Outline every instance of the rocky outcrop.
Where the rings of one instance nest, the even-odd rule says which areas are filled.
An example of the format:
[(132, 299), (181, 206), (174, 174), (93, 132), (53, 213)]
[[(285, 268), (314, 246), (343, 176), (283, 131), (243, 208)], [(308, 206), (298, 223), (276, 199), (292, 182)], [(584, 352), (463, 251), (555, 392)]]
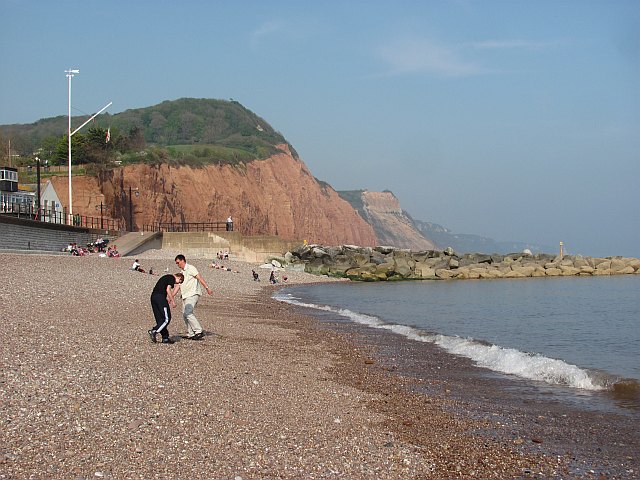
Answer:
[[(329, 186), (316, 180), (303, 162), (293, 157), (286, 145), (280, 145), (281, 153), (266, 159), (239, 165), (210, 165), (199, 168), (177, 166), (136, 164), (115, 169), (102, 176), (99, 183), (74, 177), (74, 213), (96, 217), (95, 201), (78, 203), (80, 199), (94, 198), (82, 192), (82, 188), (97, 188), (103, 195), (109, 216), (120, 220), (127, 226), (129, 218), (129, 187), (136, 193), (132, 199), (134, 225), (138, 228), (160, 222), (224, 222), (230, 214), (234, 221), (234, 228), (244, 235), (277, 235), (283, 239), (332, 244), (352, 243), (374, 247), (378, 242), (372, 227), (363, 220), (356, 211)], [(59, 193), (63, 202), (67, 196)], [(66, 186), (64, 178), (59, 181)]]
[(582, 276), (632, 274), (640, 274), (640, 259), (635, 258), (613, 257), (602, 258), (577, 256), (557, 256), (545, 254), (516, 253), (505, 255), (470, 254), (458, 255), (450, 248), (440, 251), (431, 250), (415, 252), (387, 247), (361, 247), (346, 245), (335, 247), (326, 247), (319, 245), (303, 245), (286, 254), (284, 260), (290, 264), (303, 266), (304, 270), (311, 273), (344, 277), (355, 280), (372, 281), (387, 281), (413, 279), (471, 279), (494, 278), (516, 278), (554, 276)]
[(357, 191), (338, 192), (340, 196), (348, 201), (373, 228), (378, 240), (378, 245), (387, 245), (414, 250), (427, 250), (436, 248), (436, 244), (420, 232), (411, 216), (401, 208), (400, 202), (391, 191), (373, 192), (365, 190)]

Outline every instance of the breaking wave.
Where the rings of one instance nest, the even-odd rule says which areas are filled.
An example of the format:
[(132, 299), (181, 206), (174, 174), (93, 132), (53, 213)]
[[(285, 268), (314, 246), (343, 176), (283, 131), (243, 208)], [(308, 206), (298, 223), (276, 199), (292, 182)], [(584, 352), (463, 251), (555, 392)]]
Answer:
[[(434, 343), (450, 353), (471, 359), (477, 365), (494, 371), (512, 375), (531, 380), (545, 382), (549, 384), (587, 390), (610, 390), (621, 388), (619, 380), (599, 373), (590, 371), (557, 359), (550, 358), (542, 355), (485, 343), (476, 339), (430, 333), (414, 327), (397, 324), (389, 324), (377, 317), (352, 311), (348, 309), (302, 302), (286, 292), (278, 292), (273, 298), (291, 304), (335, 314), (346, 318), (354, 322), (374, 328), (387, 330), (415, 341)], [(635, 388), (625, 384), (624, 389)]]

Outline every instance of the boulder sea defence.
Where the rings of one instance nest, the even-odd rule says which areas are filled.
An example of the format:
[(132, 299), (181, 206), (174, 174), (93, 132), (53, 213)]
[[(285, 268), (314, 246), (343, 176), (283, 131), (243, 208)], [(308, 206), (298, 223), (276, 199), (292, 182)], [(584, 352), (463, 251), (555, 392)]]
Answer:
[(442, 251), (431, 250), (414, 252), (409, 250), (386, 246), (370, 247), (362, 247), (350, 245), (333, 246), (311, 245), (302, 245), (287, 253), (284, 258), (286, 263), (310, 273), (348, 278), (361, 281), (390, 281), (416, 279), (416, 280), (504, 278), (517, 278), (553, 276), (596, 276), (640, 273), (640, 259), (617, 256), (603, 258), (573, 255), (532, 254), (528, 252), (502, 255), (492, 254), (470, 253), (459, 255), (449, 247)]

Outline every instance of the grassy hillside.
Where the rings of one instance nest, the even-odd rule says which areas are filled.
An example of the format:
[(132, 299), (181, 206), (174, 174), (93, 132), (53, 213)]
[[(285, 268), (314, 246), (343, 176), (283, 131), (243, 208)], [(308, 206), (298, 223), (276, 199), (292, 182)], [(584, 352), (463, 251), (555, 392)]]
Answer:
[[(135, 162), (164, 163), (175, 163), (197, 165), (209, 163), (242, 163), (267, 157), (277, 152), (275, 145), (287, 143), (284, 137), (260, 117), (235, 101), (184, 98), (173, 101), (166, 101), (154, 106), (128, 110), (114, 115), (102, 114), (72, 137), (72, 154), (78, 163), (96, 164), (104, 168), (110, 165)], [(59, 116), (40, 120), (32, 124), (0, 125), (0, 146), (5, 153), (10, 139), (12, 152), (31, 159), (36, 151), (41, 160), (48, 160), (50, 165), (63, 164), (67, 156), (67, 117)], [(72, 129), (80, 125), (90, 116), (72, 117)], [(110, 131), (110, 142), (106, 142), (107, 131)]]

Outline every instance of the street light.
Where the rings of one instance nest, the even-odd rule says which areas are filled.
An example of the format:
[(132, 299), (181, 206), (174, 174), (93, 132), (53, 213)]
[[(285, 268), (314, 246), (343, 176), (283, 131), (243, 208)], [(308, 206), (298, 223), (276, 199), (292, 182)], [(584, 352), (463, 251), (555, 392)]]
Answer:
[(96, 211), (99, 207), (100, 211), (100, 217), (101, 221), (100, 223), (100, 227), (103, 231), (104, 227), (103, 226), (103, 203), (101, 200), (100, 205), (95, 205)]
[[(130, 185), (129, 190), (129, 231), (133, 233), (133, 217), (132, 196), (132, 188)], [(139, 189), (136, 187), (134, 191), (137, 198), (139, 195)]]
[(110, 102), (104, 107), (92, 116), (79, 127), (72, 132), (71, 129), (71, 79), (74, 75), (79, 73), (79, 69), (64, 70), (68, 79), (68, 181), (69, 213), (69, 217), (68, 222), (71, 226), (73, 217), (72, 200), (72, 176), (71, 161), (72, 157), (71, 148), (71, 137), (96, 117), (110, 106), (113, 104)]
[(79, 73), (79, 69), (70, 69), (65, 71), (66, 75), (68, 79), (68, 184), (69, 212), (69, 216), (68, 221), (71, 226), (73, 213), (72, 206), (72, 182), (71, 159), (72, 158), (71, 147), (71, 80), (75, 74)]
[(41, 215), (41, 170), (40, 172), (41, 165), (41, 161), (39, 157), (35, 156), (37, 171), (36, 182), (37, 180), (37, 200), (36, 204), (37, 206), (36, 219), (41, 220), (40, 213)]

